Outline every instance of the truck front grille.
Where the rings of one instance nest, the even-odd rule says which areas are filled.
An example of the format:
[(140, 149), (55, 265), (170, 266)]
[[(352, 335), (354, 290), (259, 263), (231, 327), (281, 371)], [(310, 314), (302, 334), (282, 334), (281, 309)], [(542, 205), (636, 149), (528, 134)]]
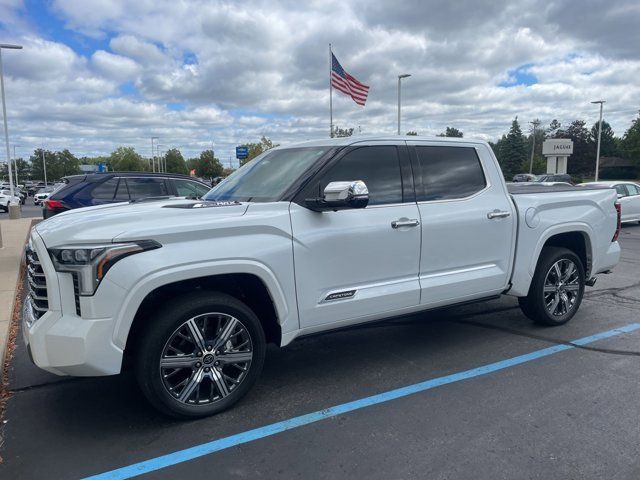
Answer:
[(34, 316), (38, 319), (48, 310), (48, 299), (46, 279), (40, 262), (37, 253), (32, 249), (27, 246), (26, 255), (27, 278), (29, 290), (29, 297), (33, 311)]

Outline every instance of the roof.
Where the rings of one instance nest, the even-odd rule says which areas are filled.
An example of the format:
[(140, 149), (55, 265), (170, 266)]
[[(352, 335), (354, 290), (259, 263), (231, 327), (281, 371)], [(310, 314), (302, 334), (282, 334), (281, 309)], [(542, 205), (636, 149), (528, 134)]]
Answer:
[(349, 137), (329, 138), (310, 140), (280, 146), (275, 148), (317, 147), (324, 146), (330, 147), (347, 146), (362, 143), (386, 141), (393, 142), (401, 141), (422, 142), (480, 144), (486, 145), (486, 141), (464, 138), (428, 136), (396, 135), (384, 135), (370, 136), (354, 135)]

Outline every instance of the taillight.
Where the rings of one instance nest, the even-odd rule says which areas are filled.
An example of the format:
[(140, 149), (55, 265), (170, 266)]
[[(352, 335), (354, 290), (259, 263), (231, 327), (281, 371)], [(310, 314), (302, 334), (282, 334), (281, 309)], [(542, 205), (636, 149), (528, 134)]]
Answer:
[(613, 242), (617, 241), (619, 234), (621, 230), (621, 205), (619, 201), (615, 201), (615, 207), (617, 214), (617, 225), (615, 233), (612, 239), (612, 243)]
[(57, 200), (48, 199), (44, 201), (45, 208), (52, 210), (55, 209), (61, 209), (65, 208), (64, 204), (62, 202)]

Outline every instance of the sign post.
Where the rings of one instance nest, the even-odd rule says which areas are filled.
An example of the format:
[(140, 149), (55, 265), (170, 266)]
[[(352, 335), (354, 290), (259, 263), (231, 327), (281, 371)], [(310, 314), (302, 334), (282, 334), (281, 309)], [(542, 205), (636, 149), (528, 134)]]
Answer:
[(547, 160), (547, 169), (546, 173), (551, 174), (566, 174), (568, 158), (573, 152), (573, 142), (569, 139), (550, 139), (544, 141), (542, 152)]

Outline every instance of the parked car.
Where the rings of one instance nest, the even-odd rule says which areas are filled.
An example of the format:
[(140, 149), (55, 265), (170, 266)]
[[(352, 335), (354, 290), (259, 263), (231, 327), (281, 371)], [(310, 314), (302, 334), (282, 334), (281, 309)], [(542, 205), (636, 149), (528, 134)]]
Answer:
[(574, 185), (573, 178), (568, 174), (544, 174), (536, 177), (535, 182), (561, 182), (568, 183)]
[(21, 204), (21, 200), (19, 196), (16, 195), (12, 196), (10, 190), (0, 190), (0, 210), (7, 212), (10, 203), (14, 202), (20, 204)]
[(44, 202), (43, 215), (45, 219), (62, 212), (77, 208), (123, 202), (136, 201), (151, 197), (173, 197), (200, 198), (212, 188), (208, 185), (185, 175), (136, 172), (111, 172), (71, 176), (63, 178), (64, 185), (53, 194)]
[(625, 181), (600, 181), (598, 182), (588, 182), (579, 185), (582, 186), (592, 186), (612, 188), (616, 190), (617, 196), (621, 205), (622, 214), (621, 219), (622, 223), (640, 221), (640, 183)]
[(55, 188), (54, 186), (48, 186), (46, 187), (41, 188), (35, 193), (34, 198), (34, 203), (37, 207), (38, 206), (42, 205), (44, 201), (48, 198)]
[(518, 182), (531, 182), (535, 181), (536, 177), (536, 175), (525, 173), (521, 174), (515, 174), (512, 180), (512, 181), (517, 183)]
[[(594, 283), (597, 274), (610, 271), (619, 261), (619, 205), (614, 190), (593, 188), (559, 191), (542, 186), (507, 188), (491, 147), (485, 142), (466, 139), (401, 140), (396, 137), (346, 137), (273, 148), (249, 162), (199, 200), (162, 199), (130, 204), (104, 205), (66, 212), (33, 226), (27, 253), (30, 291), (23, 314), (25, 340), (35, 365), (59, 375), (113, 375), (131, 364), (147, 400), (168, 415), (190, 418), (214, 414), (236, 403), (256, 381), (263, 366), (267, 341), (284, 347), (300, 336), (440, 307), (508, 295), (518, 297), (524, 314), (540, 324), (555, 326), (568, 322), (579, 308), (586, 286)], [(403, 347), (388, 343), (389, 351)]]

